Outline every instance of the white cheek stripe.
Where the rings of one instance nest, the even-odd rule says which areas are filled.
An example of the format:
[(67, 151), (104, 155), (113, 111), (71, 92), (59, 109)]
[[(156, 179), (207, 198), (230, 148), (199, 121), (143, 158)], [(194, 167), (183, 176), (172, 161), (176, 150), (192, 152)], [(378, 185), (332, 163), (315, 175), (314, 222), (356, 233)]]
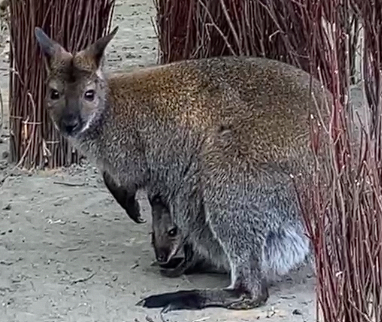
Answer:
[(82, 133), (86, 131), (90, 126), (96, 115), (96, 113), (93, 113), (88, 119), (85, 125), (81, 130), (80, 133)]
[(96, 76), (102, 80), (104, 80), (104, 75), (101, 69), (102, 68), (99, 68), (97, 69), (95, 75), (96, 73)]

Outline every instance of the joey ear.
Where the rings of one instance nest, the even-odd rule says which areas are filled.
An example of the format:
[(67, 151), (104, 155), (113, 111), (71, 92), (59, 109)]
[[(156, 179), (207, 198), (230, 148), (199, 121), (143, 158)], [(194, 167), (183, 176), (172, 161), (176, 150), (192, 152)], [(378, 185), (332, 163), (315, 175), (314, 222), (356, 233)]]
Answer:
[(100, 65), (102, 59), (104, 55), (104, 52), (106, 48), (109, 43), (113, 38), (117, 32), (118, 30), (118, 26), (116, 26), (109, 34), (97, 40), (83, 51), (84, 54), (93, 60), (97, 69), (101, 66)]
[(37, 27), (35, 27), (35, 36), (38, 43), (43, 53), (47, 60), (48, 66), (50, 69), (51, 65), (52, 59), (57, 56), (59, 56), (65, 53), (69, 54), (62, 46), (50, 38), (41, 28)]

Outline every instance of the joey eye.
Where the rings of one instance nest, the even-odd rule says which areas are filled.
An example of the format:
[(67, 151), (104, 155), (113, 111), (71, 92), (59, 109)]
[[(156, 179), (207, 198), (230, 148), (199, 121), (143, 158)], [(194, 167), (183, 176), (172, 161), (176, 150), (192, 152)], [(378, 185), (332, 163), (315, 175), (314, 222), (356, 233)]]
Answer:
[(172, 228), (172, 229), (168, 231), (168, 235), (169, 237), (173, 237), (177, 235), (177, 228)]
[(84, 96), (87, 101), (93, 101), (95, 97), (95, 91), (93, 90), (89, 90), (85, 92)]
[(57, 90), (53, 89), (50, 91), (50, 99), (54, 100), (58, 100), (60, 96), (59, 92)]
[(153, 203), (159, 204), (160, 202), (161, 204), (161, 199), (159, 195), (160, 194), (156, 194), (156, 195), (149, 197), (150, 203), (154, 204)]

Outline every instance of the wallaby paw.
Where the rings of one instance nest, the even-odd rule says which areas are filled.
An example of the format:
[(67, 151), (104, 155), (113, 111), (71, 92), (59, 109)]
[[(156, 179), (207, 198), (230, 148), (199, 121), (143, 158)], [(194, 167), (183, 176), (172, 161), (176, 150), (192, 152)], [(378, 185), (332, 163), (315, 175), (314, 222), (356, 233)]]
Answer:
[(135, 222), (139, 224), (144, 223), (146, 223), (146, 219), (143, 219), (143, 218), (139, 216), (139, 217), (136, 218)]
[(127, 214), (134, 222), (139, 224), (144, 223), (147, 221), (141, 217), (140, 208), (138, 202), (135, 202), (133, 206), (127, 206), (126, 205), (125, 210)]
[(135, 217), (129, 216), (135, 223), (139, 224), (146, 223), (146, 220), (139, 216)]
[(267, 299), (257, 299), (255, 300), (247, 298), (248, 299), (243, 299), (239, 301), (232, 303), (227, 306), (228, 309), (235, 310), (248, 310), (262, 306), (266, 303)]

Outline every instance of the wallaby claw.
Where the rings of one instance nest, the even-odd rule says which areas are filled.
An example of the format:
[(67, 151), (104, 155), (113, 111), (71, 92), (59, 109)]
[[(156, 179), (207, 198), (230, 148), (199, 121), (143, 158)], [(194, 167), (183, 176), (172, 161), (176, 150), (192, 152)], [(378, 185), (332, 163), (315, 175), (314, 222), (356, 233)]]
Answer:
[(248, 293), (243, 293), (238, 299), (233, 301), (229, 304), (227, 306), (228, 309), (235, 310), (247, 310), (259, 307), (264, 305), (267, 301), (269, 297), (268, 286), (265, 281), (263, 281), (261, 291), (259, 295), (255, 297), (253, 296), (249, 296)]
[(227, 306), (227, 309), (236, 310), (248, 310), (259, 307), (265, 304), (266, 300), (267, 299), (264, 300), (263, 298), (259, 299), (253, 299), (247, 298), (249, 299), (243, 299), (239, 301), (232, 303)]
[(131, 219), (136, 223), (139, 224), (146, 223), (146, 220), (141, 217), (140, 215), (138, 216), (132, 216), (127, 212), (126, 212)]
[(123, 207), (125, 210), (127, 214), (134, 222), (139, 224), (144, 223), (147, 221), (141, 217), (140, 211), (140, 207), (138, 201), (135, 200), (135, 195), (133, 200), (128, 200), (126, 201), (126, 205)]
[(148, 222), (146, 221), (148, 220), (141, 218), (143, 217), (138, 216), (140, 217), (134, 218), (132, 218), (134, 222), (138, 223), (139, 224)]

